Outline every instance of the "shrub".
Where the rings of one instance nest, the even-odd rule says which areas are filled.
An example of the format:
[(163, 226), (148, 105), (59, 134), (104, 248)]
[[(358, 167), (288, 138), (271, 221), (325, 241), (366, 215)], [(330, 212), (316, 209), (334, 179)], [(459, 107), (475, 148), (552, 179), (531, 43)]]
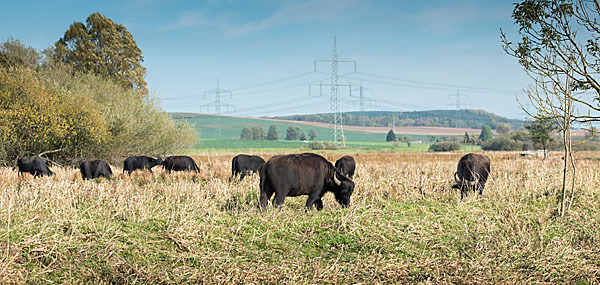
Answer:
[(338, 147), (335, 143), (331, 142), (323, 142), (324, 148), (326, 150), (337, 150), (338, 148)]
[(313, 150), (337, 150), (338, 148), (338, 146), (332, 142), (321, 142), (313, 141), (315, 142), (310, 142), (308, 145), (309, 148)]
[(175, 122), (164, 112), (160, 108), (153, 95), (141, 98), (132, 90), (126, 90), (112, 82), (94, 75), (79, 73), (59, 64), (47, 63), (36, 71), (24, 68), (0, 68), (0, 143), (3, 147), (0, 151), (0, 164), (12, 164), (18, 156), (31, 155), (52, 151), (47, 157), (56, 161), (62, 161), (80, 157), (89, 157), (112, 160), (135, 154), (163, 155), (188, 146), (195, 141), (195, 134), (191, 126), (182, 122)]
[(459, 143), (455, 142), (438, 142), (431, 144), (429, 147), (429, 151), (434, 152), (440, 152), (449, 151), (460, 150), (462, 147)]
[(309, 143), (308, 147), (313, 150), (323, 150), (324, 148), (324, 147), (323, 143), (316, 141), (314, 141)]
[(523, 142), (514, 139), (507, 136), (502, 136), (483, 142), (481, 146), (483, 150), (506, 151), (519, 151), (523, 149)]

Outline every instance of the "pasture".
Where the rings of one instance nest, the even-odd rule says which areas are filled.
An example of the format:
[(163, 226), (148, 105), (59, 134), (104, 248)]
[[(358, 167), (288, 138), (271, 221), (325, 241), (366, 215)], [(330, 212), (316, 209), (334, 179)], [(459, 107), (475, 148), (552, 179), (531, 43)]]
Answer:
[[(112, 180), (83, 181), (77, 169), (51, 167), (57, 176), (35, 179), (28, 175), (21, 178), (11, 168), (0, 168), (0, 283), (177, 283), (188, 282), (221, 283), (461, 283), (465, 284), (500, 283), (597, 283), (600, 279), (600, 165), (596, 153), (577, 153), (577, 189), (573, 206), (564, 218), (556, 217), (557, 198), (561, 182), (561, 155), (555, 154), (545, 161), (519, 157), (518, 153), (486, 153), (492, 160), (492, 171), (482, 197), (472, 195), (461, 201), (459, 192), (451, 188), (456, 165), (461, 154), (406, 153), (352, 154), (357, 162), (355, 178), (356, 187), (349, 208), (341, 208), (330, 193), (324, 196), (324, 211), (305, 212), (305, 196), (287, 198), (282, 209), (258, 210), (259, 177), (255, 175), (240, 181), (230, 179), (232, 157), (238, 153), (193, 156), (201, 170), (199, 174), (183, 173), (167, 174), (157, 167), (153, 173), (137, 172), (130, 177), (121, 173), (120, 165), (111, 167), (118, 177)], [(326, 152), (326, 157), (333, 162), (344, 154)], [(255, 153), (267, 159), (271, 154)]]

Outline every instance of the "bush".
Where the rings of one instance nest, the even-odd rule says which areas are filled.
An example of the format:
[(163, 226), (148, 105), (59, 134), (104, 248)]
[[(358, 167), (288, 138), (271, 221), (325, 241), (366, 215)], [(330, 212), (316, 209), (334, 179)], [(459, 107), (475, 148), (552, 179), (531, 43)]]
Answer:
[(331, 142), (323, 142), (324, 148), (326, 150), (337, 150), (338, 148), (338, 147), (335, 143)]
[(483, 142), (481, 146), (483, 150), (506, 151), (519, 151), (523, 150), (523, 142), (513, 139), (508, 136), (502, 136), (497, 138), (496, 138)]
[(313, 150), (323, 150), (324, 148), (324, 147), (323, 143), (315, 141), (310, 143), (309, 143), (308, 147)]
[(438, 142), (431, 144), (429, 147), (429, 151), (432, 152), (439, 152), (450, 151), (459, 150), (463, 147), (457, 142)]
[(338, 149), (338, 146), (332, 142), (318, 142), (317, 141), (309, 143), (308, 147), (313, 150), (334, 150)]
[(112, 82), (94, 75), (79, 73), (59, 64), (47, 63), (36, 71), (22, 67), (8, 68), (0, 68), (0, 143), (3, 147), (0, 151), (0, 164), (13, 164), (17, 157), (25, 155), (36, 155), (50, 151), (55, 151), (46, 156), (52, 160), (63, 161), (81, 157), (99, 158), (111, 161), (134, 154), (163, 155), (188, 146), (195, 141), (195, 134), (191, 126), (182, 122), (175, 122), (162, 110), (152, 96), (140, 98), (133, 90), (126, 90)]
[(105, 149), (105, 144), (110, 141), (110, 132), (105, 120), (91, 99), (83, 94), (79, 93), (68, 94), (69, 99), (56, 88), (39, 79), (35, 72), (24, 68), (0, 68), (0, 144), (3, 146), (0, 161), (7, 164), (24, 155), (36, 155), (49, 151), (58, 151), (52, 157), (59, 157), (79, 155), (89, 155), (96, 151)]

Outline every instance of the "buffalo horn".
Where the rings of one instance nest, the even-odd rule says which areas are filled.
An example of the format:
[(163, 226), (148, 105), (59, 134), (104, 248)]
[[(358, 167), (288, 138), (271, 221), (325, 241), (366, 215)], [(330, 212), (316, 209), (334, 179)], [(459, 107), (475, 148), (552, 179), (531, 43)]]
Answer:
[(335, 184), (337, 185), (341, 185), (341, 181), (337, 179), (336, 172), (334, 172), (333, 179)]
[(455, 182), (459, 185), (461, 185), (461, 183), (457, 176), (458, 176), (458, 172), (455, 172), (454, 175)]

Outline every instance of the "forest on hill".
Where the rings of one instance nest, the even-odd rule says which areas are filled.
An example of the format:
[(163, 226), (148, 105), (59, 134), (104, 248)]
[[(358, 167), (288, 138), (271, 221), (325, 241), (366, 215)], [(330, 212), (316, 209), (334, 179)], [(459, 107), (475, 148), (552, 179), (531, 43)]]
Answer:
[[(526, 121), (502, 117), (482, 110), (465, 109), (463, 110), (441, 110), (419, 111), (404, 112), (384, 111), (348, 112), (343, 114), (343, 119), (344, 125), (374, 127), (383, 127), (392, 126), (393, 121), (398, 126), (420, 126), (443, 127), (470, 128), (481, 128), (485, 125), (489, 126), (493, 129), (497, 129), (498, 126), (507, 125), (514, 130), (522, 128)], [(311, 121), (328, 123), (332, 121), (330, 113), (322, 113), (318, 114), (311, 114), (271, 117), (277, 119), (301, 121)]]

